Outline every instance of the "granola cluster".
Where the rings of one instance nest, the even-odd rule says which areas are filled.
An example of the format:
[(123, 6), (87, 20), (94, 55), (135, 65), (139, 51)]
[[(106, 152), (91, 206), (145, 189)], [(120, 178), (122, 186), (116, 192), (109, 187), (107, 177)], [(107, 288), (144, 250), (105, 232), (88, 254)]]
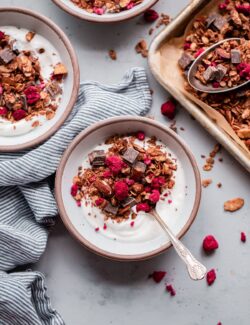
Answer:
[[(201, 16), (195, 19), (189, 33), (185, 40), (184, 47), (184, 53), (178, 62), (183, 72), (184, 79), (193, 60), (201, 54), (207, 48), (218, 42), (227, 38), (240, 38), (246, 41), (250, 41), (250, 5), (248, 1), (240, 0), (226, 0), (218, 4), (218, 12), (213, 12), (206, 16)], [(188, 91), (216, 110), (223, 115), (239, 137), (246, 145), (250, 151), (250, 90), (247, 86), (239, 90), (230, 92), (225, 94), (209, 94), (195, 91), (186, 81), (185, 87)], [(237, 73), (241, 73), (244, 78), (249, 78), (250, 65), (248, 63), (239, 66)], [(223, 86), (225, 81), (227, 86), (234, 83), (234, 75), (229, 78), (225, 75), (221, 81)], [(247, 59), (249, 63), (249, 42), (246, 42), (248, 49)]]
[(102, 15), (106, 13), (119, 13), (119, 12), (132, 9), (135, 6), (143, 2), (143, 0), (71, 0), (74, 4), (90, 13), (93, 13), (98, 15)]
[[(41, 68), (38, 58), (30, 51), (20, 50), (15, 47), (15, 41), (11, 37), (0, 31), (0, 118), (5, 119), (11, 122), (15, 122), (24, 119), (29, 120), (35, 116), (40, 115), (44, 115), (48, 120), (53, 118), (58, 105), (57, 98), (62, 91), (61, 84), (64, 77), (68, 72), (62, 63), (58, 63), (54, 68), (54, 72), (50, 80), (44, 80), (41, 74)], [(32, 31), (26, 34), (26, 41), (31, 42), (35, 35)], [(39, 53), (44, 53), (45, 49), (40, 49)], [(38, 126), (36, 120), (34, 127)]]
[(194, 77), (206, 85), (211, 84), (213, 88), (225, 87), (230, 88), (234, 87), (243, 83), (250, 79), (250, 41), (246, 41), (242, 39), (239, 44), (239, 42), (235, 40), (232, 40), (224, 42), (218, 47), (214, 50), (210, 52), (207, 56), (203, 58), (201, 62), (197, 67), (197, 71)]
[(71, 188), (71, 194), (74, 198), (79, 206), (82, 199), (87, 200), (89, 197), (93, 206), (96, 206), (102, 210), (106, 219), (111, 218), (118, 222), (128, 219), (131, 214), (133, 220), (137, 216), (136, 212), (142, 211), (149, 212), (161, 198), (161, 195), (166, 196), (169, 194), (165, 191), (173, 188), (175, 184), (174, 177), (174, 172), (177, 168), (175, 159), (171, 158), (171, 154), (167, 154), (162, 145), (157, 142), (155, 138), (145, 139), (145, 134), (139, 131), (136, 135), (124, 136), (114, 136), (105, 141), (109, 146), (107, 151), (101, 150), (95, 150), (89, 154), (89, 161), (92, 168), (85, 168), (79, 167), (78, 174), (73, 180), (73, 184)]

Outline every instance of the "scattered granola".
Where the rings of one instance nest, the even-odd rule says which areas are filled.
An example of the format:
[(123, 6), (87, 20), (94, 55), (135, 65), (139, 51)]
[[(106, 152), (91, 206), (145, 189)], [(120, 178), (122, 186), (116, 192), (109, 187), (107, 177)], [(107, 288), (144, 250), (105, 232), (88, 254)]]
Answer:
[(240, 198), (237, 198), (229, 200), (224, 203), (224, 210), (227, 211), (233, 212), (238, 210), (242, 208), (244, 205), (244, 199)]
[(221, 145), (220, 144), (216, 144), (214, 147), (214, 148), (210, 153), (208, 158), (206, 158), (206, 162), (203, 167), (203, 170), (206, 171), (211, 171), (213, 167), (215, 161), (214, 159), (217, 154), (221, 149)]
[[(219, 41), (231, 37), (241, 38), (243, 43), (248, 45), (247, 51), (249, 52), (250, 28), (250, 23), (249, 6), (245, 0), (228, 0), (218, 4), (218, 12), (213, 12), (206, 16), (204, 15), (195, 19), (183, 45), (184, 53), (179, 61), (179, 65), (183, 71), (184, 78), (186, 79), (187, 71), (195, 57), (202, 53), (207, 48)], [(249, 87), (235, 91), (225, 94), (209, 94), (195, 91), (186, 81), (185, 89), (223, 115), (241, 140), (245, 143), (246, 146), (250, 151), (250, 91)], [(250, 67), (249, 62), (249, 54), (247, 56), (247, 62), (243, 62), (242, 53), (239, 54), (237, 47), (233, 53), (225, 51), (222, 47), (218, 54), (221, 58), (221, 62), (216, 66), (208, 65), (209, 70), (206, 74), (211, 77), (214, 72), (214, 68), (218, 69), (219, 65), (227, 60), (230, 67), (226, 73), (231, 73), (230, 79), (225, 73), (221, 81), (215, 81), (214, 86), (221, 86), (234, 84), (239, 82), (239, 74), (241, 80), (249, 78)], [(225, 72), (222, 67), (220, 74), (221, 77)], [(235, 62), (242, 61), (239, 63), (230, 63), (231, 59)]]
[(205, 189), (207, 187), (212, 183), (212, 179), (205, 179), (203, 180), (202, 181), (202, 185)]
[(116, 51), (111, 49), (109, 52), (109, 57), (113, 60), (117, 60), (117, 56)]
[(148, 55), (148, 48), (147, 44), (145, 40), (142, 40), (140, 41), (136, 44), (135, 49), (137, 53), (142, 55), (142, 57), (146, 58)]
[(82, 9), (86, 10), (89, 13), (97, 14), (98, 15), (102, 15), (108, 13), (117, 13), (128, 10), (132, 9), (135, 6), (140, 4), (144, 1), (142, 0), (69, 0), (72, 2), (76, 5)]
[[(2, 27), (0, 43), (0, 119), (1, 129), (6, 135), (7, 129), (12, 131), (9, 135), (21, 134), (21, 132), (27, 132), (26, 128), (21, 129), (21, 125), (17, 131), (17, 122), (23, 120), (27, 122), (30, 121), (30, 127), (29, 131), (40, 125), (39, 117), (43, 116), (47, 120), (53, 118), (57, 109), (62, 91), (63, 78), (67, 75), (67, 68), (60, 62), (52, 66), (47, 67), (48, 71), (51, 69), (51, 75), (44, 76), (44, 60), (41, 65), (42, 54), (38, 49), (30, 50), (26, 49), (25, 44), (28, 43), (28, 49), (32, 49), (32, 42), (35, 37), (37, 42), (44, 42), (43, 38), (31, 31), (27, 32), (25, 30), (14, 27)], [(9, 124), (14, 126), (9, 129)], [(18, 38), (14, 38), (15, 33)], [(10, 31), (10, 34), (4, 31)], [(48, 65), (52, 62), (48, 61)]]
[(163, 149), (163, 145), (158, 143), (154, 137), (150, 138), (145, 138), (144, 132), (139, 131), (133, 135), (127, 136), (114, 136), (106, 140), (107, 150), (95, 150), (89, 154), (89, 158), (90, 168), (79, 168), (78, 175), (74, 177), (71, 189), (71, 194), (77, 202), (89, 198), (94, 206), (98, 207), (103, 212), (106, 221), (109, 218), (118, 222), (129, 219), (132, 213), (132, 219), (136, 218), (136, 212), (143, 211), (148, 212), (153, 208), (160, 199), (160, 195), (166, 190), (170, 190), (175, 186), (174, 173), (177, 168), (176, 162)]
[(158, 28), (164, 25), (165, 26), (166, 26), (170, 23), (171, 19), (169, 15), (162, 13), (161, 13), (160, 17), (156, 25), (156, 28)]

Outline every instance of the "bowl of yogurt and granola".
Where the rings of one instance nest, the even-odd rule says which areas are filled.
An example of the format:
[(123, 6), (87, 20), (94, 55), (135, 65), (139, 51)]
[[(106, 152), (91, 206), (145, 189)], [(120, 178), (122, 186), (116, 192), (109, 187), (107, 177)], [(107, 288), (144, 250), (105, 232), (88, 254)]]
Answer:
[(79, 82), (79, 71), (75, 53), (66, 35), (52, 22), (39, 14), (26, 10), (17, 8), (0, 8), (0, 124), (0, 151), (13, 151), (25, 149), (36, 145), (50, 137), (63, 123), (72, 109), (77, 97)]
[(99, 255), (116, 260), (140, 260), (150, 258), (167, 250), (171, 245), (170, 241), (150, 212), (155, 209), (179, 238), (184, 235), (191, 225), (198, 211), (201, 189), (199, 172), (194, 158), (189, 149), (175, 133), (161, 124), (148, 118), (125, 116), (127, 117), (112, 118), (95, 124), (84, 131), (75, 139), (64, 154), (56, 175), (56, 197), (61, 218), (72, 235), (86, 247)]
[(122, 21), (130, 19), (144, 12), (155, 4), (159, 0), (54, 0), (52, 1), (62, 9), (72, 15), (85, 20), (95, 22), (104, 23), (108, 23)]

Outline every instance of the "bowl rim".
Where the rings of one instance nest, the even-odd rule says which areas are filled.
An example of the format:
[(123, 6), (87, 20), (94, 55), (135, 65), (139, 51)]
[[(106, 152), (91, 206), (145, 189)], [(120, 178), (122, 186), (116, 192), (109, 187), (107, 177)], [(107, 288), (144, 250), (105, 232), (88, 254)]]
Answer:
[(177, 236), (178, 239), (182, 238), (189, 229), (196, 218), (200, 203), (201, 197), (201, 182), (200, 173), (194, 156), (188, 147), (176, 133), (159, 122), (150, 119), (145, 117), (138, 117), (127, 115), (128, 116), (114, 117), (100, 121), (85, 129), (73, 140), (64, 153), (61, 160), (56, 173), (55, 184), (55, 196), (60, 216), (64, 224), (72, 236), (86, 248), (90, 251), (98, 255), (112, 260), (121, 261), (136, 261), (149, 259), (164, 252), (173, 245), (169, 243), (159, 248), (147, 253), (139, 254), (127, 255), (111, 253), (100, 248), (94, 245), (83, 237), (75, 228), (66, 212), (61, 192), (62, 182), (62, 177), (67, 161), (75, 147), (89, 135), (94, 131), (108, 125), (110, 126), (114, 123), (136, 121), (144, 123), (147, 125), (152, 125), (162, 130), (175, 139), (182, 148), (190, 161), (195, 177), (195, 199), (192, 211), (187, 221), (182, 229)]
[(105, 19), (100, 15), (94, 15), (93, 13), (93, 16), (85, 14), (84, 9), (82, 9), (82, 13), (77, 12), (77, 11), (72, 9), (61, 1), (62, 0), (52, 0), (53, 2), (63, 10), (68, 13), (75, 17), (91, 22), (100, 23), (107, 23), (120, 22), (128, 20), (133, 18), (141, 14), (156, 4), (159, 0), (150, 0), (148, 1), (148, 5), (143, 8), (141, 8), (138, 4), (138, 9), (133, 11), (129, 10), (127, 12), (129, 13), (126, 15), (122, 16), (118, 13), (110, 16), (110, 18), (105, 18)]
[(48, 131), (34, 139), (26, 142), (22, 144), (6, 146), (0, 145), (0, 152), (13, 152), (33, 147), (43, 142), (53, 135), (60, 127), (65, 121), (69, 115), (77, 99), (78, 94), (80, 85), (80, 73), (77, 56), (75, 51), (71, 43), (65, 33), (61, 29), (60, 27), (55, 24), (52, 20), (37, 12), (31, 10), (18, 7), (0, 7), (0, 13), (4, 12), (8, 13), (12, 12), (16, 13), (20, 13), (26, 15), (31, 16), (47, 25), (56, 33), (63, 43), (69, 55), (72, 64), (73, 72), (73, 84), (72, 91), (69, 102), (65, 109), (60, 118)]

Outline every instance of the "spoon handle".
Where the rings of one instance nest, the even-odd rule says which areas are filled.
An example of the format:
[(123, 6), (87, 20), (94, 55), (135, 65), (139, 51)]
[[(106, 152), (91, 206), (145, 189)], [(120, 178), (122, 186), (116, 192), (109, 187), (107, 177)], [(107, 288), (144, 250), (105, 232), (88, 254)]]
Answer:
[(172, 243), (177, 253), (180, 257), (185, 263), (187, 267), (190, 278), (194, 280), (199, 280), (203, 279), (207, 272), (206, 267), (197, 260), (195, 258), (188, 249), (184, 246), (182, 242), (176, 238), (176, 237), (156, 211), (152, 211), (155, 218), (163, 229), (169, 236)]

